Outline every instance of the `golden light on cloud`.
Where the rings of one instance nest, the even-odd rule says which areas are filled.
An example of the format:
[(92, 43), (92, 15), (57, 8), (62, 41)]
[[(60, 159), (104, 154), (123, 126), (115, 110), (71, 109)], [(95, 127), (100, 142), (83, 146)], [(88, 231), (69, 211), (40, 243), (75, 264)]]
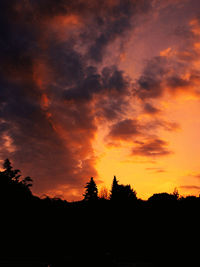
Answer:
[(169, 56), (171, 54), (172, 50), (172, 48), (170, 47), (160, 52), (160, 56), (164, 56), (162, 57)]

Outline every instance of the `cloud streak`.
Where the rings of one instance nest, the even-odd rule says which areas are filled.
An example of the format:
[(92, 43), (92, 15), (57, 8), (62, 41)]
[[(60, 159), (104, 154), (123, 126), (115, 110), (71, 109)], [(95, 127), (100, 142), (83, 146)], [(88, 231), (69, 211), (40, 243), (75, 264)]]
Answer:
[(137, 141), (135, 142), (136, 146), (132, 149), (132, 154), (135, 155), (149, 157), (159, 157), (168, 155), (172, 153), (168, 148), (167, 149), (168, 143), (165, 141), (160, 139), (154, 138), (156, 139), (152, 139), (144, 141)]

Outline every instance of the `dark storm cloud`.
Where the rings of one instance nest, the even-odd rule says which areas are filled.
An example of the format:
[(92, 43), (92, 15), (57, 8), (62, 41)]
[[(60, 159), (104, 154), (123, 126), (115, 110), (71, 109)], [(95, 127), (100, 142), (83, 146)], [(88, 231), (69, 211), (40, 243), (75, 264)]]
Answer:
[(112, 94), (113, 91), (120, 95), (121, 94), (125, 94), (127, 91), (129, 83), (128, 82), (128, 81), (121, 70), (120, 72), (116, 67), (104, 68), (100, 74), (97, 72), (96, 68), (92, 67), (88, 67), (90, 68), (86, 69), (86, 74), (84, 78), (79, 80), (76, 85), (76, 87), (70, 88), (66, 90), (64, 94), (66, 99), (70, 100), (71, 99), (83, 100), (85, 99), (90, 100), (94, 94), (104, 93), (105, 94)]
[(63, 88), (65, 88), (78, 83), (84, 79), (84, 70), (85, 72), (84, 65), (85, 63), (80, 53), (75, 50), (73, 46), (73, 43), (67, 42), (58, 43), (51, 40), (48, 48), (45, 52), (46, 56), (46, 61), (48, 66), (51, 66), (51, 74), (56, 82), (56, 84), (59, 90)]
[(151, 139), (144, 141), (137, 141), (135, 142), (135, 146), (132, 150), (132, 155), (144, 156), (147, 157), (157, 157), (166, 156), (172, 153), (167, 147), (168, 145), (169, 144), (165, 141), (164, 140), (155, 138), (156, 139)]
[[(71, 155), (69, 149), (64, 149), (63, 142), (52, 129), (52, 125), (47, 119), (45, 112), (41, 108), (41, 93), (36, 84), (33, 78), (33, 70), (34, 60), (37, 59), (41, 52), (39, 46), (38, 39), (41, 33), (37, 20), (34, 20), (32, 9), (26, 6), (26, 1), (19, 2), (17, 1), (1, 1), (0, 12), (1, 25), (0, 27), (1, 35), (0, 50), (1, 66), (0, 99), (1, 105), (0, 116), (4, 122), (0, 133), (2, 139), (10, 138), (12, 142), (8, 146), (1, 149), (1, 158), (3, 159), (7, 157), (11, 158), (15, 165), (20, 168), (28, 175), (34, 176), (36, 191), (40, 187), (42, 190), (50, 185), (55, 186), (57, 182), (55, 178), (55, 174), (59, 176), (61, 181), (64, 180), (62, 172), (70, 167), (74, 169), (76, 164), (71, 159)], [(64, 167), (63, 161), (65, 157), (66, 163)], [(56, 161), (60, 162), (58, 167), (55, 163)], [(48, 151), (54, 151), (51, 155)], [(69, 176), (68, 179), (73, 179)]]
[(167, 60), (163, 57), (155, 57), (147, 62), (142, 74), (138, 80), (137, 83), (135, 92), (138, 97), (142, 99), (151, 98), (157, 98), (163, 95), (163, 90), (162, 81), (165, 75), (168, 71)]
[(8, 2), (3, 0), (0, 4), (0, 34), (1, 38), (0, 43), (0, 52), (1, 64), (0, 68), (1, 72), (4, 76), (10, 75), (15, 76), (12, 78), (16, 78), (16, 75), (23, 71), (23, 75), (29, 75), (32, 68), (32, 61), (34, 54), (37, 50), (37, 45), (36, 40), (37, 32), (34, 28), (30, 31), (31, 24), (28, 12), (21, 14), (16, 10), (15, 5), (17, 5), (17, 1), (12, 1)]
[(88, 44), (87, 57), (95, 62), (101, 62), (104, 56), (105, 50), (110, 43), (119, 37), (121, 37), (136, 24), (136, 17), (140, 14), (144, 14), (150, 10), (152, 1), (150, 0), (147, 1), (143, 0), (123, 0), (111, 1), (107, 0), (99, 1), (87, 0), (71, 1), (61, 0), (57, 1), (49, 0), (44, 1), (33, 1), (33, 5), (38, 15), (38, 17), (42, 16), (51, 17), (58, 15), (65, 15), (72, 14), (80, 16), (88, 26), (83, 31), (80, 35), (80, 40)]
[[(105, 48), (109, 45), (109, 43), (113, 41), (120, 36), (121, 38), (125, 32), (132, 28), (134, 24), (132, 20), (133, 16), (137, 16), (138, 14), (145, 13), (151, 8), (151, 1), (147, 1), (141, 0), (143, 1), (125, 0), (120, 0), (111, 8), (105, 8), (102, 13), (104, 15), (102, 16), (97, 15), (95, 23), (97, 31), (97, 35), (92, 44), (89, 48), (88, 53), (89, 58), (90, 58), (97, 62), (101, 62), (103, 58)], [(99, 14), (101, 14), (101, 7)], [(99, 6), (96, 7), (99, 8)]]
[[(0, 115), (1, 159), (9, 157), (17, 168), (21, 169), (27, 175), (31, 175), (35, 182), (34, 190), (38, 193), (63, 187), (73, 194), (73, 190), (78, 190), (80, 195), (80, 190), (89, 176), (98, 176), (95, 167), (95, 159), (92, 147), (92, 141), (97, 130), (96, 117), (102, 117), (106, 120), (119, 119), (127, 104), (126, 97), (129, 86), (129, 81), (125, 74), (116, 67), (104, 66), (100, 72), (95, 63), (100, 63), (103, 59), (105, 50), (113, 41), (122, 36), (136, 24), (138, 14), (144, 14), (151, 8), (151, 1), (137, 0), (100, 1), (84, 0), (74, 1), (60, 0), (56, 1), (50, 0), (34, 1), (0, 0), (0, 58), (1, 62), (0, 71)], [(82, 29), (71, 30), (65, 19), (66, 17), (78, 21)], [(57, 21), (58, 17), (64, 21), (60, 26)]]
[[(35, 183), (35, 190), (37, 190), (37, 184), (40, 184), (40, 190), (48, 187), (49, 181), (53, 187), (58, 183), (63, 181), (63, 183), (67, 177), (69, 183), (77, 183), (77, 178), (69, 176), (68, 169), (75, 170), (77, 164), (77, 160), (70, 151), (70, 148), (66, 148), (62, 140), (52, 128), (50, 121), (48, 121), (45, 114), (41, 109), (37, 100), (30, 95), (26, 94), (21, 90), (21, 86), (17, 87), (18, 86), (10, 84), (6, 86), (5, 84), (1, 87), (1, 92), (5, 89), (4, 95), (7, 100), (3, 109), (0, 114), (6, 122), (1, 129), (1, 136), (9, 136), (13, 141), (14, 147), (14, 151), (10, 153), (3, 151), (6, 153), (1, 153), (1, 159), (9, 155), (16, 165), (26, 172), (27, 175), (31, 175), (34, 179)], [(55, 175), (59, 177), (59, 181), (55, 179)], [(29, 90), (32, 88), (27, 88), (27, 92)], [(53, 150), (53, 154), (49, 152)], [(68, 177), (63, 176), (68, 175)]]

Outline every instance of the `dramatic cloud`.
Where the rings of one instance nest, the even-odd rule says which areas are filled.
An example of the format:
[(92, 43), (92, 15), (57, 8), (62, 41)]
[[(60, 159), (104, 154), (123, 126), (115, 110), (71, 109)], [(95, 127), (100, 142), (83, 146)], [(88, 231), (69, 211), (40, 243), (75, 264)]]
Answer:
[(112, 126), (108, 135), (108, 137), (113, 139), (116, 140), (123, 140), (127, 141), (128, 140), (132, 140), (134, 136), (136, 136), (140, 134), (140, 129), (139, 131), (140, 126), (139, 126), (137, 121), (135, 120), (127, 119), (122, 121), (121, 121), (113, 125)]
[[(180, 44), (179, 44), (172, 48), (170, 47), (160, 52), (160, 55), (152, 58), (147, 61), (142, 73), (135, 83), (133, 93), (141, 99), (155, 99), (163, 97), (166, 93), (175, 94), (180, 93), (184, 94), (188, 94), (199, 95), (200, 74), (199, 69), (200, 47), (199, 35), (200, 31), (199, 27), (200, 23), (198, 18), (190, 21), (189, 26), (185, 27), (178, 27), (174, 32), (175, 36), (180, 38)], [(148, 111), (148, 105), (147, 108)]]
[(0, 69), (0, 110), (1, 160), (8, 157), (13, 161), (15, 166), (34, 179), (34, 192), (38, 193), (47, 192), (51, 194), (56, 193), (72, 199), (80, 198), (83, 186), (90, 176), (99, 177), (95, 167), (95, 156), (92, 145), (98, 126), (98, 122), (117, 119), (123, 114), (128, 103), (126, 99), (130, 83), (127, 75), (114, 64), (107, 66), (103, 63), (107, 47), (116, 40), (123, 37), (137, 25), (139, 16), (149, 11), (151, 7), (151, 1), (125, 0), (111, 1), (86, 1), (81, 0), (77, 2), (63, 0), (55, 1), (50, 0), (40, 1), (9, 1), (2, 0), (0, 4), (0, 32), (1, 36), (0, 49), (1, 64)]
[[(165, 42), (168, 38), (169, 34), (163, 26), (163, 22), (175, 6), (180, 13), (186, 3), (169, 1), (133, 0), (104, 0), (100, 1), (86, 0), (73, 1), (63, 0), (21, 0), (0, 0), (0, 7), (0, 113), (0, 161), (9, 157), (16, 167), (22, 170), (24, 175), (30, 175), (34, 181), (33, 192), (39, 194), (44, 193), (62, 195), (68, 199), (80, 199), (84, 185), (92, 175), (99, 184), (103, 179), (98, 174), (97, 164), (98, 154), (94, 148), (96, 141), (102, 140), (102, 147), (107, 148), (108, 143), (119, 144), (122, 149), (124, 144), (130, 146), (132, 156), (151, 157), (158, 157), (171, 155), (166, 138), (161, 136), (161, 132), (173, 133), (182, 126), (167, 115), (164, 104), (160, 102), (167, 93), (173, 97), (177, 94), (188, 93), (199, 97), (200, 74), (199, 70), (200, 62), (200, 28), (199, 18), (193, 16), (182, 24), (176, 21), (174, 26), (168, 25), (176, 41), (165, 48), (162, 43), (162, 35), (155, 43), (148, 42), (154, 39), (154, 32), (146, 25), (160, 25), (165, 36)], [(147, 39), (141, 41), (138, 49), (131, 45), (131, 49), (127, 49), (129, 44), (139, 41), (143, 33)], [(156, 47), (156, 53), (145, 53), (145, 47)]]
[(64, 94), (67, 100), (78, 100), (82, 101), (87, 100), (91, 100), (94, 95), (99, 94), (108, 95), (106, 94), (112, 95), (117, 94), (117, 98), (121, 95), (127, 93), (128, 84), (128, 80), (124, 77), (123, 72), (118, 70), (117, 67), (114, 66), (109, 68), (108, 67), (104, 68), (100, 74), (98, 73), (96, 68), (92, 67), (89, 67), (86, 71), (86, 75), (83, 79), (79, 79), (75, 87), (67, 89)]
[(169, 144), (165, 141), (160, 139), (154, 139), (150, 140), (142, 141), (137, 141), (135, 142), (136, 146), (133, 148), (132, 153), (134, 155), (149, 157), (156, 157), (165, 156), (171, 154), (172, 152), (168, 150), (167, 145)]
[(138, 79), (136, 87), (136, 95), (138, 95), (140, 99), (152, 98), (156, 98), (162, 96), (163, 92), (163, 87), (162, 82), (164, 78), (164, 77), (168, 72), (168, 63), (165, 57), (156, 57), (151, 60), (149, 60), (145, 68), (144, 69), (143, 73), (139, 79)]
[[(168, 144), (163, 141), (155, 138), (156, 134), (160, 129), (164, 129), (166, 131), (172, 132), (177, 131), (180, 127), (177, 122), (172, 122), (166, 121), (163, 119), (150, 118), (152, 119), (146, 121), (142, 121), (142, 122), (138, 119), (125, 119), (117, 122), (113, 124), (109, 127), (109, 132), (107, 136), (106, 135), (106, 140), (117, 141), (125, 141), (134, 143), (135, 142), (139, 144), (144, 145), (143, 140), (150, 140), (150, 144), (156, 144), (154, 143), (160, 144), (160, 146), (166, 145)], [(141, 144), (140, 141), (136, 141), (137, 139), (142, 140)]]

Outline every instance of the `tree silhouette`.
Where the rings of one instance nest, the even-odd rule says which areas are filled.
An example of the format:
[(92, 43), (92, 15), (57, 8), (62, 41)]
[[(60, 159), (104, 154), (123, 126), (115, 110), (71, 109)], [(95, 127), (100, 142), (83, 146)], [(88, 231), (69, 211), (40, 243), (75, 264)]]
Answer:
[(33, 182), (32, 178), (31, 178), (28, 176), (26, 177), (21, 181), (23, 185), (25, 185), (27, 188), (32, 186), (32, 182)]
[(113, 181), (112, 185), (111, 194), (110, 200), (111, 199), (113, 201), (122, 201), (120, 202), (126, 201), (135, 200), (137, 199), (136, 194), (135, 190), (134, 192), (130, 185), (119, 185), (115, 175)]
[(117, 181), (116, 177), (115, 175), (113, 181), (112, 185), (110, 199), (112, 200), (116, 200), (118, 198), (119, 190), (118, 179)]
[(14, 170), (9, 159), (6, 159), (4, 162), (3, 166), (4, 170), (5, 171), (1, 172), (6, 178), (7, 176), (7, 178), (9, 182), (14, 181), (18, 182), (20, 177), (22, 176), (18, 173), (20, 173), (20, 170), (16, 169)]
[(89, 201), (93, 200), (97, 200), (98, 198), (98, 190), (95, 182), (93, 178), (94, 177), (91, 177), (90, 182), (87, 183), (85, 187), (86, 191), (85, 189), (84, 200), (88, 200), (86, 201), (91, 200)]
[(136, 194), (135, 190), (134, 192), (130, 185), (120, 185), (120, 199), (121, 197), (122, 201), (126, 201), (135, 200), (137, 199)]
[(0, 184), (1, 198), (9, 199), (10, 197), (10, 200), (15, 199), (22, 199), (29, 198), (32, 194), (29, 188), (30, 187), (32, 186), (32, 179), (29, 177), (21, 178), (21, 173), (19, 169), (13, 169), (13, 168), (9, 159), (6, 159), (3, 164), (3, 168), (4, 170), (0, 172)]
[(174, 204), (175, 201), (177, 201), (177, 194), (171, 194), (164, 192), (162, 193), (157, 193), (153, 194), (150, 198), (149, 196), (148, 202), (154, 204), (154, 205), (163, 206), (163, 205), (167, 206)]

